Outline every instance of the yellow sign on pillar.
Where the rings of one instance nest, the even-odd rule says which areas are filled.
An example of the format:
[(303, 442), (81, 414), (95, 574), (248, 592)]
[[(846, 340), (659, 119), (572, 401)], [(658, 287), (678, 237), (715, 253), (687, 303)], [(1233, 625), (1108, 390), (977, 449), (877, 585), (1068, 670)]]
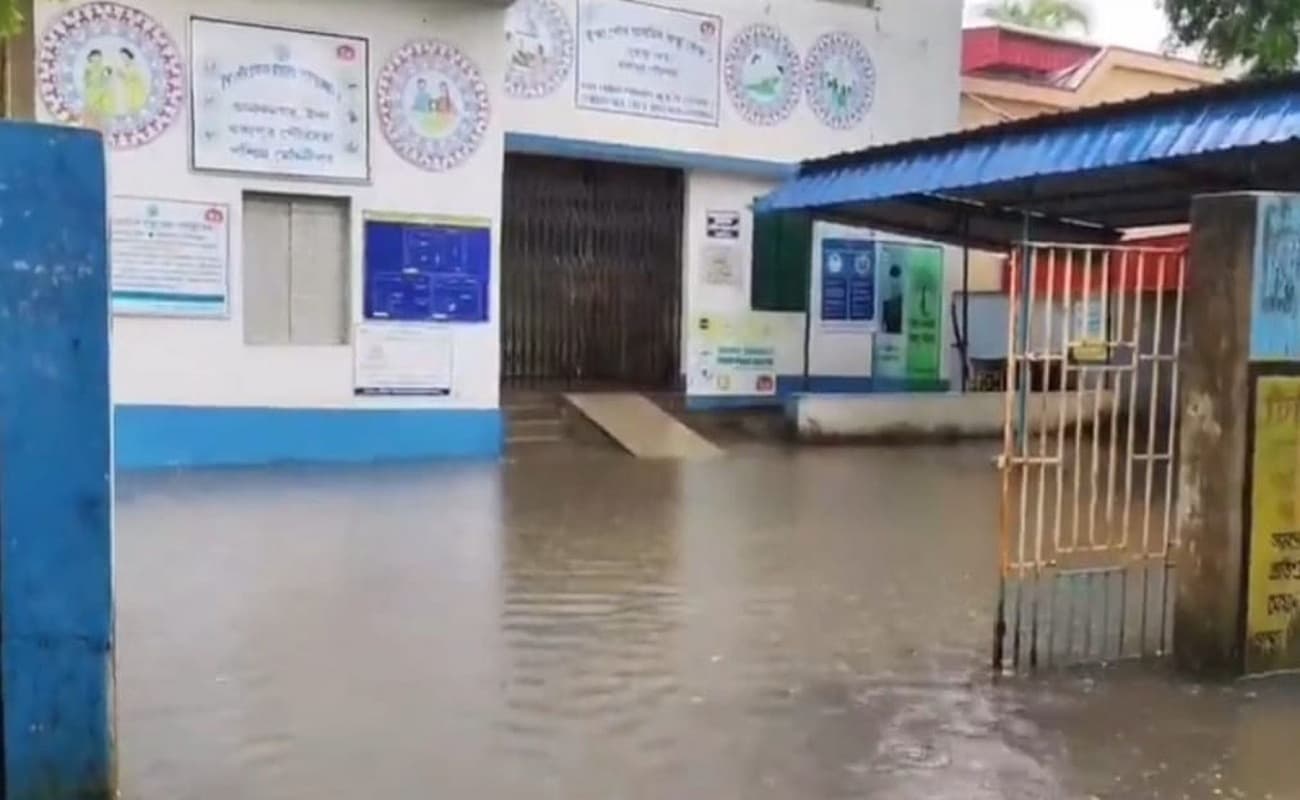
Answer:
[(1254, 674), (1300, 669), (1300, 515), (1296, 506), (1300, 503), (1300, 376), (1265, 375), (1256, 379), (1250, 518), (1248, 606), (1247, 613), (1246, 672)]

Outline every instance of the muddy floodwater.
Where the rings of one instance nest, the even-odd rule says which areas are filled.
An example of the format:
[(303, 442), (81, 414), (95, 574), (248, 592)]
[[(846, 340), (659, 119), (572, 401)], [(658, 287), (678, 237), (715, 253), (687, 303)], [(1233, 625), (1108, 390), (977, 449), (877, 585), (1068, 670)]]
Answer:
[(498, 464), (319, 470), (292, 469), (122, 476), (117, 535), (118, 700), (123, 796), (129, 800), (522, 799), (758, 800), (1060, 798), (1300, 798), (1300, 681), (1195, 686), (1149, 666), (1093, 668), (994, 682), (988, 666), (996, 594), (998, 478), (989, 461), (992, 444), (959, 448), (821, 449), (743, 448), (718, 461), (694, 464), (646, 463), (612, 453), (561, 448)]

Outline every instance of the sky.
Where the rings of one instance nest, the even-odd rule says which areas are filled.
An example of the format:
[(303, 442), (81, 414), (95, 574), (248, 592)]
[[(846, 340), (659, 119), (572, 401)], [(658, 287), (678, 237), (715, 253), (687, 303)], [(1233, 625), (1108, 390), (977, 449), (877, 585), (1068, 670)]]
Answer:
[[(1080, 0), (1091, 9), (1093, 20), (1093, 30), (1087, 37), (1100, 43), (1156, 51), (1161, 50), (1168, 30), (1163, 14), (1155, 0)], [(966, 22), (971, 23), (979, 21), (978, 9), (986, 4), (986, 0), (966, 0)]]

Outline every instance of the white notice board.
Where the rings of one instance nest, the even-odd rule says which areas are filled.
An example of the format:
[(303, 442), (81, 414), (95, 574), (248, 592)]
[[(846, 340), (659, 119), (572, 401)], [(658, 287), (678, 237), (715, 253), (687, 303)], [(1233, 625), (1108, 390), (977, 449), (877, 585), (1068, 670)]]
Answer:
[(113, 313), (123, 315), (206, 317), (225, 317), (228, 313), (229, 211), (224, 204), (130, 197), (113, 197), (111, 204), (111, 296)]
[(191, 21), (191, 49), (192, 157), (194, 169), (246, 172), (332, 180), (363, 181), (369, 178), (369, 45), (364, 38), (239, 23), (195, 17)]
[(356, 326), (354, 338), (354, 390), (357, 395), (445, 396), (451, 394), (453, 377), (454, 334), (450, 328), (436, 325), (367, 322)]
[(631, 0), (581, 0), (578, 13), (576, 105), (580, 108), (709, 125), (719, 124), (722, 20), (719, 16), (669, 8)]

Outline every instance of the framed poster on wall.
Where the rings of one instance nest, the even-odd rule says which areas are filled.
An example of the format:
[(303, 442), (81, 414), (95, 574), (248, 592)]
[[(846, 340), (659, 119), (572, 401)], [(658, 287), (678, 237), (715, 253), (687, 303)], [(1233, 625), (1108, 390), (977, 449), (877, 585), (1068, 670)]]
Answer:
[(369, 179), (369, 43), (365, 38), (195, 17), (191, 19), (191, 160), (195, 170), (228, 171), (338, 181), (365, 181)]
[(822, 241), (820, 256), (821, 274), (821, 296), (820, 321), (823, 326), (840, 329), (848, 328), (875, 331), (877, 327), (876, 271), (877, 243), (869, 239), (827, 238)]
[(941, 380), (943, 295), (944, 277), (943, 250), (936, 246), (891, 242), (880, 245), (877, 264), (880, 314), (879, 327), (874, 343), (875, 377), (907, 381), (917, 385), (933, 384)]
[(120, 196), (113, 198), (110, 206), (111, 230), (111, 300), (113, 313), (119, 315), (223, 318), (228, 315), (229, 209), (225, 204)]
[(687, 393), (693, 396), (773, 396), (777, 393), (776, 350), (777, 331), (770, 315), (748, 312), (727, 314), (704, 314), (693, 318), (690, 336), (690, 352), (688, 358)]
[(576, 81), (576, 102), (577, 108), (717, 126), (720, 114), (722, 17), (671, 8), (633, 0), (579, 0)]
[(367, 322), (356, 326), (354, 338), (354, 394), (358, 396), (447, 396), (451, 394), (453, 383), (454, 333), (444, 326)]
[(364, 319), (400, 322), (449, 322), (472, 323), (488, 321), (490, 311), (491, 223), (489, 219), (367, 213), (364, 220), (363, 301)]

